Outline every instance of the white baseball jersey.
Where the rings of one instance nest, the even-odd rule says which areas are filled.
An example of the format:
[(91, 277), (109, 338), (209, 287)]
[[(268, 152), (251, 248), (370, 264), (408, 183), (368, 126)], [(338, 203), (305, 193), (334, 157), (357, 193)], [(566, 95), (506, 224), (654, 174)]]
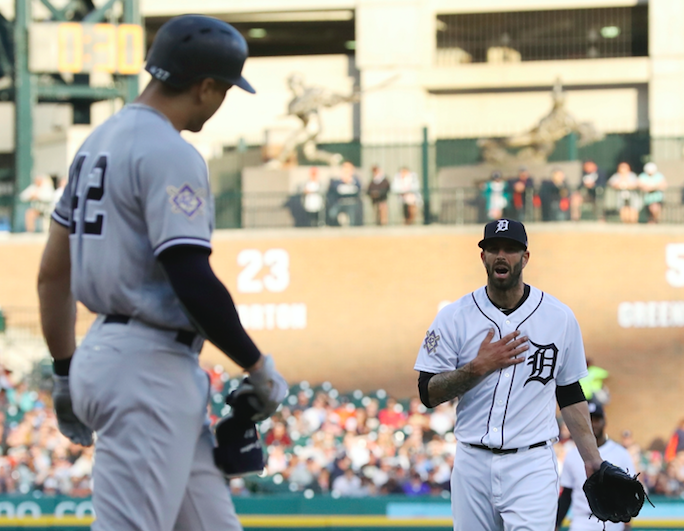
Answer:
[[(582, 487), (587, 478), (584, 463), (576, 447), (567, 453), (564, 463), (560, 481), (561, 487), (572, 489), (571, 506), (572, 517), (570, 531), (599, 531), (604, 529), (604, 524), (594, 517), (590, 518), (591, 513), (586, 496)], [(628, 451), (623, 446), (609, 439), (598, 449), (602, 459), (607, 461), (633, 474), (636, 467)], [(622, 531), (624, 523), (605, 522), (605, 531)]]
[(89, 136), (74, 158), (67, 187), (52, 216), (55, 221), (70, 228), (71, 286), (75, 297), (94, 313), (127, 315), (156, 327), (175, 329), (193, 329), (156, 258), (163, 250), (179, 244), (190, 244), (211, 248), (210, 241), (213, 225), (213, 200), (210, 194), (206, 163), (198, 152), (180, 136), (166, 117), (152, 108), (141, 104), (130, 104), (99, 127)]
[(558, 427), (555, 416), (556, 406), (555, 390), (557, 385), (569, 385), (587, 375), (586, 361), (580, 328), (572, 311), (555, 298), (533, 287), (524, 303), (509, 315), (505, 314), (490, 301), (483, 287), (442, 309), (432, 324), (418, 353), (415, 370), (432, 373), (448, 372), (462, 367), (477, 356), (481, 344), (490, 329), (495, 331), (493, 342), (517, 330), (529, 338), (529, 350), (523, 353), (527, 361), (493, 372), (458, 400), (455, 434), (459, 441), (502, 449), (520, 448), (557, 437)]

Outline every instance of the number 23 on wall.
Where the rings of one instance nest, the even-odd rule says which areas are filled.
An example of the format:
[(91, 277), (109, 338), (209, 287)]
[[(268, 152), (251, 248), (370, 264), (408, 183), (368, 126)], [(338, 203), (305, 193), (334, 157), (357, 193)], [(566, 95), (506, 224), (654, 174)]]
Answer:
[[(290, 284), (289, 255), (286, 250), (276, 248), (263, 251), (252, 249), (242, 250), (237, 257), (237, 263), (242, 268), (237, 278), (237, 291), (241, 293), (260, 293), (265, 290), (271, 292), (283, 292)], [(264, 269), (266, 270), (264, 276), (260, 275)]]

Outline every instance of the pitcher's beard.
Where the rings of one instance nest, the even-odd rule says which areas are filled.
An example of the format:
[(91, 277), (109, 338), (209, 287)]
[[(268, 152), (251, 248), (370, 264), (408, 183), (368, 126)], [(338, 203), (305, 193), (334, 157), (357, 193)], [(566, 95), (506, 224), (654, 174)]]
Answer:
[(510, 269), (507, 278), (500, 280), (496, 278), (494, 268), (495, 270), (496, 265), (487, 265), (486, 268), (489, 282), (487, 283), (492, 287), (502, 291), (507, 291), (517, 286), (519, 282), (522, 272), (522, 260), (521, 260)]

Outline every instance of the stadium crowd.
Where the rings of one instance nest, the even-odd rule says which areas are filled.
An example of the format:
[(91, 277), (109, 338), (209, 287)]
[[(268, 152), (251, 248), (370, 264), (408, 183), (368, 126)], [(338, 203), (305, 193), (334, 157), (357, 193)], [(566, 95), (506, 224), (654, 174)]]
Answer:
[[(584, 219), (605, 221), (610, 216), (624, 223), (657, 223), (661, 221), (667, 181), (654, 162), (647, 162), (638, 176), (627, 162), (620, 162), (612, 176), (591, 160), (582, 162), (582, 171), (578, 183), (571, 182), (562, 167), (551, 168), (548, 175), (533, 176), (527, 166), (520, 166), (515, 175), (506, 175), (500, 170), (493, 171), (487, 181), (475, 183), (481, 192), (473, 204), (479, 211), (478, 217), (480, 222), (506, 217), (523, 221), (579, 221)], [(418, 175), (408, 167), (401, 167), (391, 178), (376, 164), (370, 169), (371, 178), (367, 184), (363, 184), (359, 170), (350, 162), (344, 162), (326, 186), (320, 181), (318, 168), (310, 167), (308, 180), (302, 185), (295, 201), (289, 205), (297, 226), (350, 225), (364, 225), (364, 195), (371, 201), (373, 223), (386, 226), (389, 222), (389, 202), (396, 201), (400, 202), (404, 225), (411, 225), (418, 222), (424, 204), (422, 182)]]
[[(342, 395), (328, 383), (315, 387), (302, 382), (293, 386), (286, 402), (275, 416), (259, 425), (267, 457), (266, 475), (231, 479), (230, 490), (238, 496), (256, 493), (299, 492), (308, 498), (318, 494), (355, 497), (389, 494), (447, 496), (456, 443), (453, 433), (455, 405), (449, 402), (428, 411), (417, 398), (397, 401), (382, 390), (367, 394), (357, 391)], [(11, 374), (0, 367), (0, 494), (13, 493), (86, 497), (91, 494), (93, 449), (72, 444), (58, 432), (45, 376), (30, 387), (26, 380), (14, 381)], [(684, 497), (684, 420), (671, 437), (669, 444), (655, 442), (644, 451), (634, 441), (630, 432), (623, 432), (619, 440), (632, 454), (641, 478), (651, 494)], [(210, 417), (213, 423), (225, 413), (224, 396), (239, 383), (218, 367), (208, 369), (212, 390)], [(561, 438), (556, 447), (560, 467), (572, 442), (562, 425)]]

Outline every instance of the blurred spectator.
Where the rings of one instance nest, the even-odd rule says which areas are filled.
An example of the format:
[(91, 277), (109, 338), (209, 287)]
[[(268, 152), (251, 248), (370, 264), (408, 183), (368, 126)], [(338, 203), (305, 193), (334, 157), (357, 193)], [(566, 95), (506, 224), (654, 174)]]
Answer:
[(503, 216), (504, 209), (509, 205), (509, 195), (508, 184), (503, 180), (502, 173), (498, 170), (491, 172), (490, 180), (483, 184), (483, 193), (485, 200), (485, 206), (488, 220), (501, 219)]
[(621, 162), (618, 166), (617, 172), (608, 180), (608, 186), (614, 190), (616, 195), (615, 206), (619, 211), (620, 219), (623, 223), (637, 223), (638, 217), (642, 202), (638, 190), (639, 182), (636, 175), (631, 169), (627, 162)]
[(340, 169), (341, 174), (339, 178), (331, 178), (327, 196), (329, 224), (333, 226), (359, 226), (363, 224), (363, 214), (360, 196), (362, 188), (360, 178), (356, 175), (354, 165), (350, 162), (344, 162)]
[(665, 451), (665, 460), (668, 464), (675, 459), (680, 454), (684, 453), (684, 418), (679, 421), (679, 423), (674, 432), (670, 438)]
[(408, 167), (402, 167), (393, 179), (391, 187), (392, 192), (400, 196), (402, 203), (404, 219), (406, 225), (413, 224), (417, 216), (419, 207), (422, 202), (422, 198), (420, 192), (420, 182), (416, 173), (410, 171)]
[(420, 474), (413, 472), (410, 477), (410, 480), (404, 484), (403, 490), (406, 495), (411, 496), (417, 496), (426, 495), (430, 493), (430, 486), (422, 480)]
[(527, 221), (526, 216), (528, 208), (528, 199), (532, 202), (532, 195), (534, 191), (534, 181), (526, 166), (520, 166), (517, 177), (509, 181), (509, 187), (512, 193), (512, 204), (510, 210), (512, 218), (521, 221)]
[(55, 192), (54, 186), (51, 176), (44, 174), (36, 174), (32, 184), (22, 191), (19, 197), (22, 202), (30, 204), (25, 213), (25, 230), (28, 232), (36, 232), (37, 226), (37, 220), (41, 218), (41, 231), (47, 232), (49, 225), (49, 220), (54, 204), (53, 200)]
[(240, 477), (236, 478), (229, 479), (229, 486), (230, 492), (232, 497), (241, 497), (250, 496), (251, 492), (246, 488), (246, 484), (244, 479)]
[(540, 190), (540, 194), (542, 214), (542, 221), (566, 221), (570, 219), (570, 189), (564, 171), (559, 168), (554, 168), (551, 174), (551, 178), (542, 182)]
[(369, 184), (367, 191), (372, 203), (375, 216), (375, 221), (377, 225), (387, 225), (389, 217), (388, 216), (389, 211), (388, 206), (388, 197), (390, 189), (390, 183), (382, 169), (375, 164), (372, 168), (372, 178)]
[(347, 468), (342, 475), (338, 475), (332, 483), (332, 490), (342, 497), (358, 497), (360, 494), (361, 480), (354, 472), (351, 468)]
[(642, 457), (642, 450), (638, 443), (635, 442), (631, 430), (624, 430), (621, 434), (621, 439), (620, 441), (621, 445), (627, 449), (637, 467), (637, 471), (635, 472), (640, 472), (643, 468), (642, 463), (644, 459)]
[(600, 367), (596, 366), (591, 358), (587, 358), (587, 365), (588, 375), (579, 381), (585, 396), (589, 400), (593, 400), (598, 402), (602, 405), (607, 405), (609, 401), (610, 395), (608, 390), (604, 383), (609, 375), (608, 371)]
[(309, 170), (309, 178), (302, 188), (302, 205), (308, 219), (308, 226), (320, 226), (324, 221), (322, 217), (324, 209), (324, 201), (322, 185), (319, 180), (319, 169), (313, 165)]
[(571, 219), (578, 222), (582, 216), (583, 204), (590, 204), (594, 210), (594, 219), (600, 219), (601, 216), (597, 210), (597, 190), (604, 190), (607, 180), (605, 173), (599, 168), (595, 162), (591, 160), (586, 160), (583, 165), (583, 172), (580, 183), (577, 190), (571, 195)]
[(292, 442), (286, 430), (285, 424), (282, 422), (277, 422), (277, 421), (273, 423), (273, 427), (267, 434), (265, 438), (265, 442), (267, 446), (273, 445), (274, 443), (278, 443), (283, 446), (290, 446)]
[[(269, 479), (252, 476), (230, 483), (231, 492), (237, 496), (285, 490), (300, 492), (310, 489), (316, 494), (330, 494), (332, 484), (340, 494), (355, 496), (372, 496), (378, 494), (423, 495), (441, 496), (442, 492), (449, 489), (456, 444), (452, 431), (455, 402), (445, 403), (437, 408), (425, 410), (416, 399), (398, 401), (380, 390), (371, 395), (354, 393), (342, 395), (328, 384), (316, 390), (303, 383), (298, 388), (295, 404), (285, 404), (274, 417), (258, 425), (267, 451), (267, 473), (273, 477)], [(71, 443), (59, 433), (48, 393), (7, 376), (5, 383), (12, 399), (0, 413), (0, 428), (6, 441), (0, 456), (0, 493), (29, 493), (41, 491), (44, 496), (89, 496), (92, 488), (93, 448), (84, 448)], [(623, 436), (622, 443), (633, 457), (646, 482), (656, 494), (681, 495), (684, 488), (684, 451), (676, 452), (674, 459), (665, 461), (666, 441), (653, 443), (647, 452), (642, 452), (628, 431)], [(226, 394), (234, 383), (220, 367), (210, 367), (212, 393)], [(554, 446), (561, 469), (564, 455), (574, 445), (564, 425), (560, 424), (560, 441)], [(22, 398), (36, 394), (21, 408)]]
[(54, 191), (52, 199), (51, 211), (55, 209), (54, 208), (57, 204), (61, 198), (66, 188), (68, 182), (68, 178), (58, 178), (58, 187)]
[(311, 489), (317, 494), (325, 494), (330, 493), (331, 489), (330, 478), (330, 473), (328, 469), (322, 468), (319, 473), (315, 480), (306, 487), (307, 489)]
[(394, 398), (388, 396), (385, 408), (384, 408), (379, 412), (378, 417), (380, 424), (395, 429), (401, 428), (406, 424), (407, 416), (402, 407)]
[(644, 171), (639, 175), (638, 180), (639, 189), (643, 192), (643, 201), (648, 214), (648, 223), (659, 223), (661, 216), (664, 197), (663, 191), (667, 188), (667, 183), (663, 174), (659, 172), (655, 163), (651, 162), (644, 165)]
[(442, 436), (453, 431), (455, 424), (455, 412), (453, 406), (448, 402), (444, 402), (432, 410), (429, 419), (429, 426), (432, 431)]

